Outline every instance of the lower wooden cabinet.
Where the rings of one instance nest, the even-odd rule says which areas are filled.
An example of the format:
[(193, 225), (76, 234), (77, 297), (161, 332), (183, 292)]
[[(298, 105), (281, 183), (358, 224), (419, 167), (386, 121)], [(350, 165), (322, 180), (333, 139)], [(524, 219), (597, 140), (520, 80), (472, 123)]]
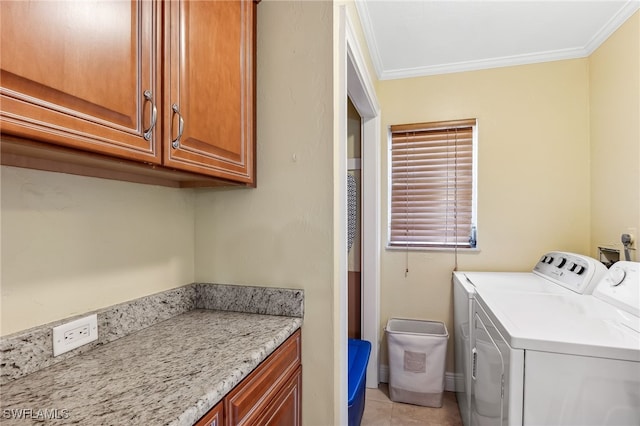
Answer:
[(301, 365), (285, 384), (279, 393), (269, 405), (265, 411), (264, 415), (257, 420), (256, 425), (272, 426), (293, 425), (301, 425), (301, 398), (302, 376), (302, 369)]
[(196, 423), (196, 426), (226, 425), (231, 426), (248, 425), (262, 426), (267, 425), (296, 426), (301, 424), (302, 369), (301, 362), (301, 333), (299, 329), (290, 337), (239, 384), (218, 404)]
[(223, 410), (224, 406), (222, 401), (215, 406), (196, 423), (197, 426), (223, 426)]

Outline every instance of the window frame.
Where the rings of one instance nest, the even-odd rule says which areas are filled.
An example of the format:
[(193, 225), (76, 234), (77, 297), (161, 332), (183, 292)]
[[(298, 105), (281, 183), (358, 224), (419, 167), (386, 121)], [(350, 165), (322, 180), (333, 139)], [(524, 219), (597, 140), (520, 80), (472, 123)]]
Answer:
[[(402, 125), (389, 125), (387, 128), (387, 139), (388, 143), (387, 154), (387, 182), (388, 186), (387, 197), (387, 235), (386, 250), (419, 251), (480, 251), (479, 243), (478, 220), (478, 143), (479, 123), (477, 118), (472, 119), (434, 121), (430, 122), (414, 123)], [(392, 127), (414, 127), (417, 131), (420, 127), (432, 129), (441, 128), (472, 127), (472, 180), (471, 189), (472, 193), (471, 200), (471, 226), (474, 230), (475, 240), (475, 246), (468, 246), (459, 244), (443, 245), (438, 245), (432, 242), (410, 243), (398, 243), (392, 244), (391, 240), (392, 222), (392, 203), (393, 189), (392, 184), (393, 164), (393, 157), (392, 153), (393, 145), (392, 140), (393, 134)], [(474, 124), (461, 125), (455, 123), (463, 123), (465, 122), (474, 122)]]

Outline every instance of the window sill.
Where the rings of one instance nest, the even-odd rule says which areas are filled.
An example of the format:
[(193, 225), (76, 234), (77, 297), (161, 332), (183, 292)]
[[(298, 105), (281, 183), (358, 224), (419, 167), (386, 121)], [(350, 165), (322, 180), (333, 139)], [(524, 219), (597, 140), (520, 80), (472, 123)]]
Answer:
[(481, 251), (479, 247), (471, 248), (457, 248), (427, 247), (412, 247), (392, 246), (386, 245), (385, 249), (389, 251), (402, 251), (400, 252), (412, 251), (421, 252), (419, 251), (432, 252), (456, 252), (461, 253), (476, 254)]

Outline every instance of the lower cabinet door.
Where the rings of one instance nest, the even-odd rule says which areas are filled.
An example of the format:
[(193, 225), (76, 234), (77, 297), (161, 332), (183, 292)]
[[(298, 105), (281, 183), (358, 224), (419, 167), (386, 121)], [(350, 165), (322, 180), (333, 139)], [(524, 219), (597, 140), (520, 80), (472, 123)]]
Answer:
[(283, 387), (265, 411), (264, 416), (259, 419), (255, 424), (266, 426), (298, 426), (302, 424), (301, 410), (302, 382), (302, 366), (300, 366)]
[(299, 329), (270, 355), (267, 359), (228, 394), (224, 399), (225, 407), (225, 425), (230, 426), (240, 426), (257, 425), (264, 426), (258, 420), (263, 417), (264, 413), (292, 375), (301, 364), (301, 335)]
[(196, 422), (194, 426), (223, 426), (223, 411), (224, 405), (221, 401), (204, 416), (197, 422)]

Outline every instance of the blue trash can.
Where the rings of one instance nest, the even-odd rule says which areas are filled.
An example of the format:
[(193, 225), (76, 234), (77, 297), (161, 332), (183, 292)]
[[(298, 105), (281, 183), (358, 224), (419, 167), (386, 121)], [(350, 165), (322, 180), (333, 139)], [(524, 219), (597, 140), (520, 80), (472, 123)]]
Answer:
[(348, 426), (359, 426), (361, 422), (364, 410), (365, 402), (366, 372), (371, 349), (371, 343), (364, 340), (348, 339)]

